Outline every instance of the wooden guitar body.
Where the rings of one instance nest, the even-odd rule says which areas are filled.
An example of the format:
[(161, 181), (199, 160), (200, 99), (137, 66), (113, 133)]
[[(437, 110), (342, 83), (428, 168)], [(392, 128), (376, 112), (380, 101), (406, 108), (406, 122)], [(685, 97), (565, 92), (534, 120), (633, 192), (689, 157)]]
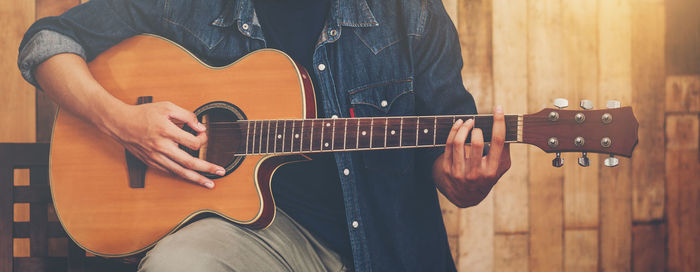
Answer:
[[(267, 155), (248, 155), (232, 169), (227, 169), (228, 175), (215, 180), (217, 188), (210, 190), (154, 169), (146, 169), (144, 188), (130, 188), (125, 150), (120, 144), (88, 123), (65, 111), (59, 111), (55, 122), (50, 155), (50, 181), (56, 212), (69, 236), (80, 246), (97, 255), (114, 257), (131, 255), (143, 251), (196, 215), (205, 212), (215, 213), (234, 222), (256, 228), (264, 228), (270, 224), (275, 214), (270, 185), (271, 176), (281, 164), (309, 159), (302, 155), (271, 156)], [(96, 79), (113, 95), (128, 104), (135, 104), (139, 97), (151, 95), (153, 102), (170, 101), (183, 108), (194, 112), (205, 109), (213, 102), (231, 103), (249, 120), (260, 120), (281, 118), (294, 119), (315, 118), (314, 94), (308, 75), (285, 54), (274, 50), (259, 50), (226, 67), (216, 68), (205, 65), (185, 50), (167, 40), (152, 36), (137, 36), (121, 43), (105, 52), (89, 64), (90, 69)], [(226, 150), (223, 146), (210, 146), (211, 150), (218, 148)]]

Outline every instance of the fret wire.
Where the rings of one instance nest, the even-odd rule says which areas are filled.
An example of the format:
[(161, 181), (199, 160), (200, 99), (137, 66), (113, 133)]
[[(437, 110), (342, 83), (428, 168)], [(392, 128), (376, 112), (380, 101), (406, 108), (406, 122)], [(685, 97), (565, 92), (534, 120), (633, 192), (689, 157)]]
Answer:
[(283, 121), (283, 125), (282, 142), (282, 147), (281, 151), (282, 153), (285, 152), (284, 149), (284, 147), (286, 139), (286, 121)]
[(418, 146), (419, 130), (420, 117), (416, 117), (417, 124), (416, 125), (416, 146)]
[(246, 147), (245, 152), (246, 156), (248, 153), (248, 148), (249, 140), (250, 132), (249, 134), (250, 127), (248, 122), (246, 125), (247, 126), (246, 131)]
[(294, 138), (295, 139), (294, 135), (295, 121), (292, 121), (292, 129), (290, 135), (291, 139), (290, 144), (290, 152), (291, 152), (295, 151), (293, 149)]
[(268, 120), (267, 132), (266, 145), (266, 153), (269, 153), (269, 142), (270, 130), (271, 122), (272, 121)]
[(387, 143), (388, 133), (387, 135), (389, 118), (387, 116), (385, 119), (385, 128), (384, 143), (384, 147), (388, 146), (387, 145)]
[(309, 151), (313, 151), (313, 140), (314, 132), (313, 134), (315, 120), (311, 120), (311, 129), (310, 142), (310, 146)]
[(334, 150), (334, 144), (335, 134), (336, 120), (331, 120), (332, 124), (331, 142), (331, 150)]
[(273, 152), (276, 153), (277, 153), (276, 148), (277, 138), (278, 132), (278, 128), (279, 120), (275, 120), (276, 122), (275, 131), (275, 135), (273, 137), (274, 141), (273, 148)]
[(323, 143), (324, 139), (324, 130), (325, 126), (322, 120), (322, 128), (320, 136), (321, 140), (320, 138), (320, 147), (319, 145), (320, 150), (324, 150), (324, 148), (322, 147), (324, 147)]
[(369, 144), (369, 148), (372, 148), (373, 136), (373, 132), (374, 128), (373, 130), (374, 125), (373, 127), (374, 117), (373, 119), (372, 117), (371, 122), (369, 129), (370, 131)]
[(263, 129), (264, 121), (261, 121), (260, 132), (260, 138), (259, 149), (259, 153), (262, 153), (262, 133)]
[(257, 122), (255, 121), (253, 121), (254, 125), (253, 130), (254, 135), (253, 133), (252, 145), (251, 154), (255, 154), (255, 140), (256, 132), (255, 134), (257, 127)]
[(360, 128), (360, 121), (362, 120), (358, 119), (357, 120), (357, 126), (356, 124), (357, 129), (356, 144), (355, 149), (359, 148), (359, 144)]
[(403, 126), (403, 117), (401, 117), (400, 120), (400, 127), (399, 132), (400, 130), (399, 139), (399, 145), (397, 146), (401, 147), (402, 145)]
[(300, 151), (303, 151), (303, 142), (304, 126), (304, 120), (302, 120), (301, 123), (300, 136), (300, 141), (299, 145), (300, 147)]
[(347, 133), (348, 119), (345, 119), (344, 130), (344, 136), (343, 145), (343, 149), (347, 149)]
[(433, 135), (434, 137), (433, 142), (433, 146), (437, 145), (436, 144), (436, 136), (437, 132), (436, 134), (437, 124), (437, 116), (435, 116), (434, 119), (434, 124)]

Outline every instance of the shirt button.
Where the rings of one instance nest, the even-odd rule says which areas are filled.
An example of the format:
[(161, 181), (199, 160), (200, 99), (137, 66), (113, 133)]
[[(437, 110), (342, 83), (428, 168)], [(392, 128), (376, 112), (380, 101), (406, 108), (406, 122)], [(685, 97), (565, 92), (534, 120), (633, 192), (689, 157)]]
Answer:
[(337, 35), (337, 31), (334, 29), (330, 31), (330, 36), (336, 36)]
[(249, 25), (245, 23), (242, 25), (242, 27), (244, 30), (248, 30), (249, 29)]
[(389, 103), (385, 100), (382, 100), (380, 103), (380, 104), (382, 107), (386, 107), (388, 104)]
[(339, 117), (336, 115), (332, 115), (331, 117), (332, 119), (336, 119)]
[(353, 221), (352, 223), (352, 227), (356, 229), (357, 228), (359, 227), (359, 222), (357, 221)]
[(324, 71), (326, 68), (325, 64), (320, 64), (316, 67), (321, 71)]
[(343, 172), (345, 176), (349, 176), (350, 174), (350, 170), (348, 169), (344, 169)]

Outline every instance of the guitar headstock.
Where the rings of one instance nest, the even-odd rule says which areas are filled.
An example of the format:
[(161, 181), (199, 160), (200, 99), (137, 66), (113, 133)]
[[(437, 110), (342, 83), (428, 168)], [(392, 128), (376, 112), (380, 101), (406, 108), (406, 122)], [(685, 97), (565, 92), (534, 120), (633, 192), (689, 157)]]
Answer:
[[(581, 110), (564, 110), (568, 101), (561, 99), (557, 99), (554, 104), (559, 108), (546, 108), (536, 113), (523, 116), (522, 142), (534, 145), (549, 153), (574, 152), (583, 152), (583, 157), (579, 159), (579, 164), (587, 167), (587, 160), (586, 153), (597, 153), (630, 157), (638, 140), (638, 122), (634, 115), (631, 107), (620, 107), (618, 101), (609, 101), (607, 109), (592, 110), (592, 102), (585, 100), (581, 102)], [(564, 164), (558, 153), (552, 165), (559, 167)], [(604, 163), (609, 166), (617, 166), (617, 159), (612, 157)], [(582, 162), (582, 158), (586, 159)]]

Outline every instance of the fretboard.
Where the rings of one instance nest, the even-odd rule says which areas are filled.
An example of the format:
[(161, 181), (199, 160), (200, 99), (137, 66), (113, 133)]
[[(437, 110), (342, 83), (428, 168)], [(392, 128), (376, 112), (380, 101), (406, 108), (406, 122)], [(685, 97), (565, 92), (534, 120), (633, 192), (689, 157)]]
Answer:
[[(493, 115), (460, 115), (458, 116), (379, 117), (288, 120), (244, 120), (232, 123), (241, 134), (240, 139), (244, 139), (245, 143), (241, 142), (235, 155), (330, 152), (365, 150), (444, 146), (451, 128), (456, 120), (475, 119), (475, 127), (482, 129), (485, 141), (491, 140), (493, 121)], [(506, 115), (506, 142), (518, 142), (519, 115)], [(467, 143), (471, 142), (468, 137)]]

